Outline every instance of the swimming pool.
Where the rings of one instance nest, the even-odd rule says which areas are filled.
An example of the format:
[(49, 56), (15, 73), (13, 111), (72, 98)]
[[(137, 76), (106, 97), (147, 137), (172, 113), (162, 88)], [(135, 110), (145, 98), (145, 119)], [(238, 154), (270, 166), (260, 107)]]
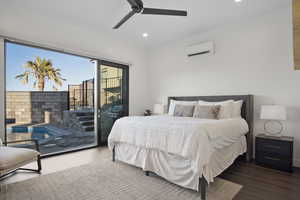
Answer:
[[(39, 144), (39, 149), (42, 155), (49, 155), (54, 154), (59, 152), (63, 152), (75, 149), (78, 149), (86, 147), (95, 146), (96, 139), (94, 134), (90, 133), (85, 133), (80, 135), (76, 132), (72, 130), (66, 129), (60, 128), (62, 127), (57, 127), (50, 125), (29, 126), (25, 125), (16, 125), (12, 126), (7, 126), (7, 141), (11, 141), (32, 139), (36, 139)], [(33, 143), (23, 142), (25, 143), (21, 143), (15, 144), (15, 146), (25, 148), (29, 148), (33, 149), (34, 147)]]
[(54, 135), (45, 127), (41, 126), (36, 127), (18, 126), (15, 126), (7, 128), (7, 135), (9, 139), (9, 141), (14, 140), (30, 139), (34, 139), (38, 140), (39, 144), (43, 144), (50, 141), (54, 139)]

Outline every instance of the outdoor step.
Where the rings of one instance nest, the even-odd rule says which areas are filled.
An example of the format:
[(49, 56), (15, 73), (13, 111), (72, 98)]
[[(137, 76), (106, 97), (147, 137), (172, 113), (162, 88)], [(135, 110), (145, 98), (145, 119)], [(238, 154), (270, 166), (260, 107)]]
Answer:
[(88, 117), (94, 116), (94, 113), (92, 112), (78, 112), (74, 114), (79, 117), (86, 116), (90, 116)]
[(94, 120), (94, 116), (82, 116), (77, 118), (79, 119), (77, 120), (82, 121), (90, 121)]
[(87, 126), (83, 127), (84, 130), (87, 131), (94, 131), (94, 126)]
[(80, 121), (81, 125), (84, 126), (94, 126), (94, 121), (93, 120), (91, 121)]

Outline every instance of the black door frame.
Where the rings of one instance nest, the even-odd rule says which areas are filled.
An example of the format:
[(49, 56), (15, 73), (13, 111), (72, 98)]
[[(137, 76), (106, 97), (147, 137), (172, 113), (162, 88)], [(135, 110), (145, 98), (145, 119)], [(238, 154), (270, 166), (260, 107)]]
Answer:
[[(6, 115), (6, 93), (7, 89), (6, 82), (6, 70), (7, 66), (6, 65), (7, 47), (7, 43), (9, 43), (21, 45), (29, 47), (52, 51), (64, 54), (76, 56), (89, 59), (92, 61), (97, 61), (99, 64), (111, 66), (120, 68), (125, 69), (125, 71), (128, 83), (127, 94), (127, 100), (126, 98), (127, 104), (127, 112), (128, 110), (127, 116), (129, 113), (129, 65), (121, 64), (114, 62), (112, 62), (108, 61), (81, 55), (80, 54), (72, 53), (66, 51), (58, 50), (54, 48), (44, 47), (33, 44), (28, 44), (24, 42), (20, 42), (13, 40), (8, 39), (4, 39), (4, 140), (5, 144), (7, 142)], [(100, 138), (101, 140), (101, 123), (98, 123), (94, 125), (96, 125), (98, 130), (97, 133), (95, 130), (97, 140), (96, 145), (89, 146), (81, 148), (68, 150), (66, 151), (48, 154), (42, 155), (41, 158), (44, 158), (63, 154), (75, 152), (79, 151), (98, 147), (103, 145), (107, 143), (101, 143)], [(95, 80), (101, 80), (97, 76), (101, 77), (100, 70), (96, 70), (95, 73)], [(95, 109), (96, 113), (98, 112), (98, 109)], [(94, 89), (96, 88), (95, 86)]]
[(122, 93), (122, 99), (124, 100), (123, 104), (125, 107), (123, 114), (123, 116), (128, 116), (129, 114), (129, 65), (126, 65), (114, 62), (103, 60), (95, 60), (96, 73), (96, 75), (97, 73), (94, 90), (95, 89), (95, 118), (95, 122), (97, 125), (96, 130), (97, 128), (97, 135), (98, 145), (101, 146), (107, 145), (107, 141), (102, 141), (101, 138), (101, 106), (100, 108), (101, 102), (101, 98), (97, 95), (101, 94), (100, 89), (101, 91), (101, 66), (106, 66), (118, 68), (123, 69), (124, 74), (123, 75), (125, 83), (126, 84), (122, 84), (122, 89), (126, 92)]

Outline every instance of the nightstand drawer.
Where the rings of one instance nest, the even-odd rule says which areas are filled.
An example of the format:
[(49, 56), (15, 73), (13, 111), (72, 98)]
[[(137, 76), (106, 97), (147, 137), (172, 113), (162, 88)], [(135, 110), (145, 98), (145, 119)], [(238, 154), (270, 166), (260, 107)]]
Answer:
[(291, 150), (292, 146), (291, 143), (283, 141), (279, 141), (266, 139), (260, 138), (256, 138), (256, 147), (257, 151), (274, 152), (275, 152), (283, 156), (288, 157), (292, 157)]
[(256, 151), (256, 155), (255, 155), (257, 164), (261, 164), (266, 165), (276, 169), (287, 171), (292, 171), (292, 159), (283, 157), (279, 154), (274, 152), (270, 152)]

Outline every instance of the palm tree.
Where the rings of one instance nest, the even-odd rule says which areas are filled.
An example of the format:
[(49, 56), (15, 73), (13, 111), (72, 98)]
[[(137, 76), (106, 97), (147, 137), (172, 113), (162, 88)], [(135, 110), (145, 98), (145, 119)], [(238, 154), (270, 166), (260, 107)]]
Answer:
[[(55, 69), (51, 61), (52, 60), (42, 59), (40, 57), (36, 57), (34, 61), (27, 61), (24, 67), (26, 69), (24, 73), (21, 74), (16, 76), (15, 78), (20, 80), (24, 84), (28, 84), (29, 80), (29, 78), (34, 78), (35, 80), (33, 86), (35, 88), (37, 87), (39, 91), (44, 91), (45, 86), (45, 82), (49, 80), (49, 81), (53, 81), (56, 86), (62, 86), (62, 82), (67, 80), (66, 79), (62, 78), (60, 73), (60, 69)], [(56, 90), (58, 88), (53, 85), (53, 89)]]

